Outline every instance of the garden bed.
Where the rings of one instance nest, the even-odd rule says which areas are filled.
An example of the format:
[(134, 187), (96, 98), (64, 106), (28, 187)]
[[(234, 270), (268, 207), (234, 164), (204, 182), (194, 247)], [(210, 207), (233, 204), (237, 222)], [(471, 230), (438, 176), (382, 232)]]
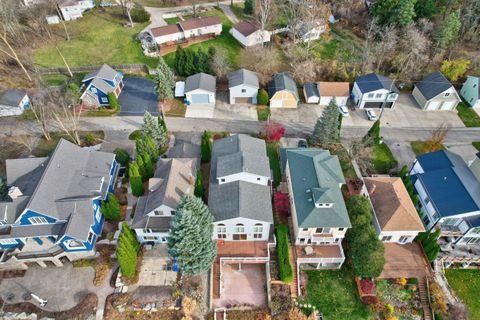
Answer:
[(378, 314), (384, 319), (396, 317), (396, 319), (400, 319), (421, 320), (423, 317), (423, 312), (419, 294), (418, 291), (418, 281), (414, 278), (410, 279), (401, 278), (397, 279), (385, 280), (380, 280), (376, 282), (377, 293), (380, 303), (377, 307)]

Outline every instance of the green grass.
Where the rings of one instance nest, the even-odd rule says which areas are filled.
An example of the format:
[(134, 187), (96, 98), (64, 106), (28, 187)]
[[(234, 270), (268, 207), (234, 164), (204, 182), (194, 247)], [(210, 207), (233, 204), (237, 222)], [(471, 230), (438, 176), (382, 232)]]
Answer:
[(257, 106), (257, 116), (259, 121), (264, 121), (268, 120), (268, 118), (270, 114), (270, 108), (267, 106)]
[(331, 38), (329, 39), (322, 38), (316, 41), (316, 46), (314, 49), (314, 55), (320, 59), (337, 60), (347, 62), (360, 59), (362, 50), (362, 43), (360, 39), (348, 30), (333, 28), (330, 31)]
[[(438, 150), (434, 150), (428, 151), (427, 149), (428, 145), (426, 141), (422, 141), (418, 140), (420, 141), (414, 141), (410, 142), (413, 152), (418, 156), (424, 154), (428, 152), (438, 151)], [(445, 150), (445, 147), (442, 146), (439, 150)]]
[[(190, 2), (186, 1), (182, 1), (160, 0), (136, 0), (135, 2), (145, 7), (173, 7), (186, 5), (187, 6), (191, 4)], [(215, 1), (196, 0), (197, 6), (203, 3), (213, 2)]]
[(139, 42), (135, 38), (139, 32), (146, 27), (149, 23), (136, 24), (134, 28), (127, 28), (121, 25), (127, 21), (121, 14), (121, 8), (118, 6), (107, 8), (104, 12), (96, 9), (86, 13), (82, 19), (66, 22), (67, 28), (70, 34), (71, 40), (66, 42), (61, 23), (52, 27), (52, 32), (57, 41), (47, 42), (34, 51), (34, 61), (36, 65), (43, 68), (58, 67), (65, 67), (60, 56), (52, 43), (56, 42), (60, 50), (71, 67), (93, 65), (99, 65), (103, 63), (114, 64), (127, 64), (144, 63), (152, 67), (157, 66), (157, 59), (144, 56)]
[(267, 155), (269, 159), (270, 167), (273, 172), (273, 177), (274, 179), (273, 186), (276, 187), (280, 184), (281, 180), (281, 175), (280, 162), (278, 146), (276, 143), (267, 143)]
[(462, 102), (463, 103), (459, 103), (457, 107), (457, 111), (458, 115), (465, 125), (467, 127), (480, 127), (480, 117), (473, 109), (469, 107), (464, 103)]
[(351, 268), (345, 263), (340, 270), (319, 270), (305, 271), (308, 276), (307, 291), (306, 298), (302, 301), (314, 305), (322, 313), (325, 319), (332, 320), (342, 320), (346, 319), (353, 320), (360, 320), (373, 319), (373, 315), (366, 306), (362, 304), (358, 295), (356, 286)]
[(381, 143), (383, 144), (378, 144), (374, 146), (373, 151), (373, 170), (378, 174), (388, 174), (397, 164), (397, 162), (391, 151), (386, 143)]
[(41, 78), (45, 85), (50, 86), (63, 86), (69, 84), (70, 82), (74, 82), (75, 83), (79, 86), (81, 86), (83, 78), (84, 78), (87, 73), (73, 73), (72, 79), (69, 75), (65, 74), (46, 74), (41, 76)]
[(115, 116), (120, 110), (118, 109), (116, 110), (102, 107), (95, 110), (82, 111), (81, 116), (86, 117), (106, 117)]
[(446, 269), (445, 274), (448, 280), (450, 286), (458, 297), (463, 300), (469, 310), (469, 320), (480, 320), (480, 300), (478, 296), (480, 289), (480, 270), (468, 269)]
[(238, 3), (231, 6), (230, 6), (232, 11), (239, 20), (246, 20), (251, 19), (251, 16), (244, 13), (244, 3)]
[(480, 150), (480, 141), (473, 141), (472, 144), (479, 152)]
[[(72, 141), (72, 139), (62, 132), (55, 132), (51, 134), (51, 139), (47, 140), (42, 137), (38, 142), (37, 146), (33, 149), (32, 154), (37, 157), (42, 157), (49, 156), (53, 151), (57, 145), (60, 139), (63, 138), (69, 141)], [(104, 139), (104, 131), (80, 131), (79, 134), (81, 140), (84, 140), (87, 135), (91, 134), (97, 139)]]
[[(209, 47), (215, 47), (219, 53), (223, 54), (232, 67), (233, 68), (237, 68), (239, 60), (240, 52), (242, 48), (238, 41), (232, 36), (229, 32), (232, 26), (232, 22), (226, 17), (222, 11), (217, 9), (212, 10), (199, 14), (201, 16), (217, 16), (221, 19), (222, 23), (222, 34), (214, 39), (209, 40), (189, 46), (188, 48), (195, 50), (202, 48), (205, 52), (208, 51)], [(168, 54), (163, 57), (166, 63), (172, 68), (174, 63), (175, 57), (175, 52), (173, 52)]]
[(167, 24), (171, 25), (169, 24), (175, 24), (181, 21), (178, 17), (173, 17), (175, 18), (164, 18), (164, 20)]

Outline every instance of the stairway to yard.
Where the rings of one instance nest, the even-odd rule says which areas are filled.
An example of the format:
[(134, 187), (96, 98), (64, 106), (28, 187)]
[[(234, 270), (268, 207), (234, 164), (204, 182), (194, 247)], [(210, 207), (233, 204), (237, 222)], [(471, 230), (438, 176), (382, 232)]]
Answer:
[(299, 280), (297, 276), (297, 267), (295, 249), (292, 245), (289, 245), (290, 254), (290, 258), (293, 272), (293, 281), (290, 285), (290, 290), (292, 299), (293, 298), (297, 298), (299, 293), (298, 292), (298, 282)]
[(419, 279), (419, 281), (418, 288), (421, 302), (424, 314), (424, 319), (427, 320), (432, 320), (432, 316), (430, 306), (427, 289), (427, 285), (426, 278), (423, 277)]

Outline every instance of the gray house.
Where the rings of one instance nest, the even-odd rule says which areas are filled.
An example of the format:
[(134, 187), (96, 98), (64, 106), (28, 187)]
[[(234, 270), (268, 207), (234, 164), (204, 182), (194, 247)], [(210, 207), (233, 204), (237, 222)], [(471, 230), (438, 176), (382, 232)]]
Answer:
[(421, 81), (416, 84), (412, 94), (415, 99), (421, 108), (422, 109), (427, 111), (440, 110), (454, 110), (461, 100), (453, 85), (447, 80), (441, 72), (435, 70), (435, 72), (427, 76)]
[(11, 90), (7, 90), (0, 92), (0, 116), (12, 116), (21, 115), (24, 111), (24, 110), (28, 108), (30, 104), (30, 100), (25, 90), (19, 90), (13, 89)]
[(214, 76), (204, 73), (198, 73), (187, 77), (185, 87), (185, 98), (187, 105), (204, 104), (215, 104), (216, 80)]
[(230, 104), (241, 103), (246, 103), (257, 104), (257, 96), (259, 87), (259, 83), (257, 75), (253, 72), (245, 69), (240, 69), (229, 74), (229, 84)]

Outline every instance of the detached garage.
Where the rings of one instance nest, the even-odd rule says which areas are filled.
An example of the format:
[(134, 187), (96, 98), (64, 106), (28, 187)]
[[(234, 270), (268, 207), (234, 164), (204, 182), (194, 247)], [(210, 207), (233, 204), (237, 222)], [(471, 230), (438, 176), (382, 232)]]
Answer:
[(194, 75), (190, 76), (186, 79), (185, 88), (185, 101), (187, 105), (200, 105), (215, 104), (216, 78), (208, 74), (203, 73), (199, 73)]
[(275, 74), (271, 80), (268, 85), (268, 91), (270, 98), (270, 108), (297, 108), (299, 100), (299, 96), (297, 87), (294, 81), (291, 77), (287, 72), (284, 72)]
[(421, 81), (416, 84), (412, 94), (415, 99), (421, 108), (426, 111), (447, 110), (454, 110), (461, 100), (453, 85), (447, 80), (441, 72), (437, 71), (426, 77)]

